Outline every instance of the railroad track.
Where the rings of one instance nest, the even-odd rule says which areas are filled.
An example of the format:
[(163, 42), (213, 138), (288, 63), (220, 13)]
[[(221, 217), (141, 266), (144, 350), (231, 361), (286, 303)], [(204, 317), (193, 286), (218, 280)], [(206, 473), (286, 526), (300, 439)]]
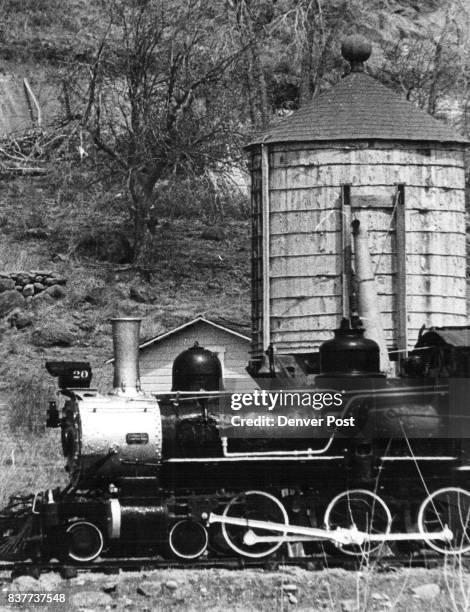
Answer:
[(58, 561), (40, 562), (32, 561), (10, 562), (0, 562), (0, 572), (10, 572), (12, 578), (22, 575), (30, 575), (37, 578), (43, 573), (54, 571), (61, 574), (62, 578), (74, 578), (80, 573), (92, 572), (96, 573), (113, 574), (123, 571), (148, 571), (160, 569), (220, 569), (241, 570), (250, 568), (271, 571), (277, 571), (286, 566), (298, 566), (313, 571), (318, 571), (330, 568), (341, 568), (352, 571), (372, 567), (379, 572), (391, 572), (401, 568), (419, 568), (433, 569), (441, 567), (447, 563), (456, 564), (466, 570), (470, 568), (470, 556), (452, 557), (447, 558), (433, 553), (413, 556), (405, 555), (370, 559), (369, 561), (354, 558), (346, 559), (341, 556), (310, 555), (306, 557), (275, 558), (261, 560), (232, 557), (201, 559), (192, 563), (143, 557), (133, 558), (106, 559), (87, 564), (74, 565), (66, 564)]

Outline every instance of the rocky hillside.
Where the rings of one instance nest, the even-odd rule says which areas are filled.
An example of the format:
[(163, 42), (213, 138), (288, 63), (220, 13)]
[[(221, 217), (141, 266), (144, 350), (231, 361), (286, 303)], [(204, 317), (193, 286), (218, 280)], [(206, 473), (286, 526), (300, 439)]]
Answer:
[(158, 243), (160, 267), (145, 279), (129, 265), (98, 262), (60, 254), (51, 260), (48, 253), (47, 242), (42, 240), (17, 241), (8, 234), (2, 236), (2, 252), (6, 255), (0, 277), (1, 384), (9, 389), (24, 375), (46, 376), (43, 369), (45, 359), (89, 359), (97, 372), (112, 350), (108, 319), (115, 315), (139, 316), (143, 318), (142, 335), (147, 338), (167, 330), (198, 314), (224, 317), (230, 320), (249, 322), (250, 295), (249, 290), (249, 232), (246, 222), (228, 220), (224, 225), (210, 226), (201, 221), (179, 219), (163, 221)]

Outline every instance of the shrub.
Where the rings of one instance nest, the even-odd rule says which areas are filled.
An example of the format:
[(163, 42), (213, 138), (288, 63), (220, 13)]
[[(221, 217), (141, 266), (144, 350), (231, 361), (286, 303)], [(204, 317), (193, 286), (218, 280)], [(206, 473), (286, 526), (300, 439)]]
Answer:
[(240, 188), (228, 179), (212, 180), (206, 176), (190, 179), (177, 178), (165, 185), (159, 187), (156, 196), (154, 212), (157, 220), (162, 217), (177, 218), (185, 218), (190, 217), (201, 218), (210, 222), (220, 221), (226, 218), (230, 218), (242, 220), (249, 218), (249, 197), (243, 193)]
[(19, 380), (15, 385), (14, 391), (10, 397), (9, 402), (10, 409), (9, 414), (9, 423), (10, 429), (14, 430), (21, 429), (34, 434), (41, 434), (45, 432), (46, 411), (50, 397), (50, 388), (38, 377), (34, 375), (27, 376)]

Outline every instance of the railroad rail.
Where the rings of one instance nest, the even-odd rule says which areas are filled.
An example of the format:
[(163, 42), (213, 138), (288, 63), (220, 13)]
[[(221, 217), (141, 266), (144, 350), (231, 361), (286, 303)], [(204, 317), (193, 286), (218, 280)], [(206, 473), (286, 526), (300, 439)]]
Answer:
[(388, 557), (367, 559), (347, 558), (339, 556), (317, 554), (299, 557), (283, 557), (260, 560), (230, 557), (202, 559), (189, 563), (179, 561), (150, 558), (127, 558), (103, 560), (87, 564), (71, 565), (56, 561), (40, 562), (32, 561), (10, 562), (0, 562), (0, 573), (10, 572), (12, 578), (22, 575), (28, 575), (39, 578), (42, 573), (57, 572), (64, 578), (72, 578), (82, 573), (93, 573), (114, 574), (123, 571), (145, 571), (169, 569), (186, 569), (190, 570), (219, 569), (239, 570), (248, 569), (260, 569), (268, 571), (278, 571), (287, 566), (296, 566), (313, 571), (319, 571), (330, 568), (340, 568), (352, 571), (371, 567), (380, 572), (395, 571), (400, 568), (418, 568), (433, 569), (442, 567), (447, 563), (457, 564), (464, 569), (470, 569), (470, 556), (464, 555), (457, 560), (454, 556), (450, 560), (432, 552), (423, 554), (411, 555), (396, 555)]

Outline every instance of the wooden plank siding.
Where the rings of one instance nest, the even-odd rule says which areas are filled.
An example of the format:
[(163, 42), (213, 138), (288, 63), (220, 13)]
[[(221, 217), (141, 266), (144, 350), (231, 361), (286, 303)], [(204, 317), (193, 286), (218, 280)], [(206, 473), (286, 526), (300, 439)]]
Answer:
[(183, 351), (193, 346), (196, 341), (203, 347), (218, 353), (222, 363), (224, 379), (235, 379), (246, 382), (247, 388), (253, 388), (252, 380), (245, 370), (250, 356), (249, 350), (250, 346), (248, 341), (202, 322), (198, 322), (191, 326), (173, 334), (140, 350), (139, 354), (141, 383), (143, 391), (150, 393), (167, 392), (172, 388), (172, 367), (174, 359)]
[[(376, 271), (380, 308), (383, 315), (386, 338), (390, 348), (398, 346), (398, 313), (397, 276), (396, 203), (397, 184), (404, 184), (405, 204), (401, 223), (405, 230), (404, 242), (406, 253), (401, 258), (401, 275), (406, 294), (407, 325), (406, 330), (408, 349), (414, 346), (421, 325), (466, 325), (466, 249), (463, 152), (459, 146), (433, 145), (420, 147), (412, 143), (386, 143), (342, 145), (286, 143), (270, 146), (269, 162), (270, 302), (270, 329), (272, 342), (280, 352), (300, 352), (317, 349), (339, 323), (343, 308), (343, 247), (341, 187), (350, 184), (352, 218), (362, 219), (368, 228), (372, 261)], [(253, 265), (255, 275), (253, 282), (253, 330), (262, 330), (261, 310), (262, 294), (259, 277)], [(259, 190), (261, 181), (258, 175), (260, 165), (258, 160), (254, 174), (252, 203), (254, 219), (261, 217)], [(259, 354), (261, 347), (259, 332), (253, 334), (253, 354)]]

